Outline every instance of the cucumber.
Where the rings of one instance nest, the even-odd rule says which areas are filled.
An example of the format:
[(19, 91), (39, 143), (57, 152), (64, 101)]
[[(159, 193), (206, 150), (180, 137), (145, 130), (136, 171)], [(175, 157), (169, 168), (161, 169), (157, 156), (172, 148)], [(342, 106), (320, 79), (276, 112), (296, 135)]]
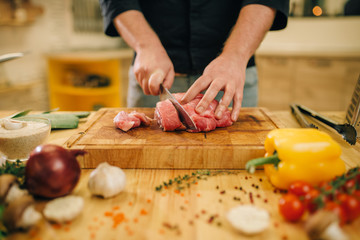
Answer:
[(63, 113), (51, 114), (52, 111), (45, 112), (40, 114), (32, 114), (28, 115), (29, 111), (31, 110), (27, 110), (15, 114), (9, 117), (10, 118), (16, 118), (24, 116), (35, 117), (40, 117), (49, 119), (51, 123), (51, 129), (69, 129), (78, 128), (79, 118), (84, 118), (89, 116), (90, 112), (83, 112)]
[(51, 125), (51, 129), (69, 129), (76, 128), (78, 127), (79, 119), (78, 117), (73, 114), (61, 113), (57, 114), (31, 114), (26, 116), (31, 117), (37, 117), (46, 118), (50, 120)]

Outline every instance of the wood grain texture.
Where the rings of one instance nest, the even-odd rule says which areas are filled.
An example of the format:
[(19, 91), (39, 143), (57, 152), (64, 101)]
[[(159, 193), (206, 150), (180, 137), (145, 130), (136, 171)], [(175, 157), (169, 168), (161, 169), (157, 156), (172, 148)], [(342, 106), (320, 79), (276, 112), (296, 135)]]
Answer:
[[(283, 220), (278, 211), (278, 200), (282, 194), (274, 189), (262, 170), (256, 171), (255, 175), (249, 175), (245, 170), (232, 170), (225, 174), (221, 174), (207, 178), (191, 185), (180, 192), (176, 192), (174, 186), (160, 191), (155, 191), (155, 187), (170, 179), (187, 174), (190, 175), (198, 170), (160, 169), (124, 169), (127, 179), (126, 189), (114, 198), (102, 199), (91, 195), (87, 188), (88, 179), (92, 169), (82, 169), (80, 181), (72, 194), (84, 197), (84, 209), (80, 216), (71, 222), (62, 224), (54, 224), (43, 221), (35, 227), (26, 232), (18, 232), (10, 235), (8, 240), (76, 240), (80, 239), (91, 240), (105, 240), (129, 239), (140, 240), (147, 239), (202, 240), (219, 239), (284, 240), (305, 240), (309, 239), (304, 230), (307, 215), (300, 221), (296, 223), (290, 223)], [(231, 227), (226, 218), (228, 210), (240, 204), (252, 204), (269, 211), (271, 218), (269, 228), (259, 235), (249, 236), (240, 233)], [(349, 145), (334, 132), (319, 125), (321, 129), (332, 135), (336, 141), (340, 143), (343, 150), (343, 158), (348, 167), (360, 166), (360, 144), (359, 139), (355, 146)], [(78, 129), (71, 129), (67, 130), (52, 131), (48, 143), (63, 145), (71, 135), (73, 140), (82, 135)], [(268, 112), (271, 119), (276, 119), (278, 126), (299, 128), (298, 124), (289, 111)], [(360, 218), (351, 224), (347, 224), (342, 227), (349, 239), (360, 239)], [(322, 114), (340, 122), (345, 116), (343, 112), (327, 112)], [(41, 210), (48, 200), (37, 199), (36, 209)], [(95, 124), (97, 118), (90, 117), (87, 123), (81, 123), (81, 127), (87, 124)], [(0, 111), (0, 117), (5, 117), (17, 111)], [(125, 218), (118, 224), (114, 224), (114, 218), (121, 219), (121, 215)], [(250, 200), (250, 191), (252, 196), (253, 204)]]
[(145, 113), (149, 117), (154, 118), (154, 108), (105, 108), (100, 110), (75, 134), (66, 142), (66, 147), (72, 149), (84, 149), (89, 153), (80, 159), (82, 168), (94, 168), (101, 162), (106, 161), (113, 165), (123, 168), (160, 168), (193, 169), (217, 169), (221, 168), (232, 169), (243, 169), (247, 160), (263, 156), (265, 151), (263, 146), (266, 135), (271, 130), (281, 127), (280, 122), (263, 108), (243, 108), (237, 121), (231, 127), (219, 128), (213, 131), (205, 133), (190, 133), (185, 131), (163, 132), (155, 121), (148, 127), (140, 127), (124, 132), (114, 126), (113, 119), (119, 111), (130, 112), (134, 110)]
[[(191, 175), (194, 170), (134, 169), (124, 169), (127, 177), (127, 184), (125, 190), (114, 198), (104, 199), (92, 196), (87, 188), (87, 183), (91, 169), (83, 169), (80, 182), (72, 194), (84, 197), (84, 210), (81, 215), (70, 223), (54, 224), (44, 221), (26, 233), (19, 233), (11, 235), (10, 240), (48, 240), (76, 240), (80, 239), (93, 240), (103, 240), (132, 239), (137, 240), (154, 239), (158, 240), (167, 239), (206, 240), (219, 239), (236, 240), (234, 239), (268, 240), (305, 240), (309, 239), (304, 230), (304, 225), (308, 216), (306, 215), (301, 221), (294, 223), (284, 221), (278, 210), (278, 201), (282, 194), (274, 189), (261, 170), (252, 175), (243, 170), (231, 170), (226, 173), (208, 177), (206, 180), (200, 180), (179, 192), (172, 186), (161, 191), (155, 191), (155, 187), (178, 176)], [(226, 215), (230, 209), (241, 204), (251, 204), (268, 211), (271, 217), (269, 227), (262, 233), (252, 236), (242, 234), (234, 229), (226, 219)], [(360, 239), (360, 218), (351, 224), (342, 227), (350, 239)], [(37, 209), (41, 210), (44, 206), (44, 201), (38, 201)]]

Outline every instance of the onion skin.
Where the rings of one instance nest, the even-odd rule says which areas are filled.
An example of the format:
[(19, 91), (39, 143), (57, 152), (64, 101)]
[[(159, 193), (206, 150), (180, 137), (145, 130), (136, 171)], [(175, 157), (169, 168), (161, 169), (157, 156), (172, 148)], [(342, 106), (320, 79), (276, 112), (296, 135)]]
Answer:
[(56, 145), (48, 144), (44, 145), (41, 145), (37, 147), (31, 152), (30, 157), (26, 164), (25, 175), (26, 186), (29, 192), (34, 195), (49, 198), (55, 198), (69, 194), (74, 188), (79, 180), (81, 172), (80, 166), (76, 159), (76, 156), (85, 154), (86, 152), (82, 150), (68, 150)]

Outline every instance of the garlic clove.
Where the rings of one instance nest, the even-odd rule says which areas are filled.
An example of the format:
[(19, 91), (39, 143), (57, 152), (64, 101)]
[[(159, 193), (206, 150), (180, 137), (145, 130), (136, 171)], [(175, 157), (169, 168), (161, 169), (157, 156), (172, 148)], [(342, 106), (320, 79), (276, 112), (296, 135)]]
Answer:
[(270, 219), (269, 213), (265, 210), (259, 208), (252, 205), (241, 205), (231, 209), (227, 214), (227, 219), (234, 228), (247, 235), (251, 235), (260, 233), (266, 229), (269, 225)]
[(88, 183), (88, 187), (90, 191), (93, 195), (97, 195), (106, 198), (114, 197), (122, 191), (124, 190), (126, 183), (126, 176), (122, 169), (118, 167), (109, 165), (108, 163), (104, 162), (99, 164), (97, 168), (91, 172)]
[(68, 196), (59, 198), (52, 200), (46, 204), (45, 209), (44, 207), (43, 213), (45, 217), (47, 220), (59, 223), (70, 221), (76, 218), (81, 212), (84, 206), (84, 202), (83, 198), (79, 196), (70, 195)]
[(7, 130), (17, 130), (22, 128), (25, 127), (27, 123), (22, 121), (18, 121), (10, 119), (3, 119), (2, 121), (3, 127)]

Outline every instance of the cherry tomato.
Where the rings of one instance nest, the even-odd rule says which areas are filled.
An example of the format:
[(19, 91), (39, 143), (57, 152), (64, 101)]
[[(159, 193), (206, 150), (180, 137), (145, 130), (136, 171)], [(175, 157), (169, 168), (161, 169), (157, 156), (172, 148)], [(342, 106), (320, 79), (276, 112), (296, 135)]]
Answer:
[(353, 196), (359, 200), (360, 200), (360, 190), (355, 190), (352, 194)]
[(279, 203), (279, 210), (281, 214), (287, 221), (291, 221), (294, 222), (299, 220), (303, 215), (305, 211), (305, 207), (302, 201), (295, 195), (291, 193), (286, 194), (280, 198)]
[[(357, 189), (360, 189), (360, 175), (359, 173), (356, 177), (357, 187)], [(360, 170), (360, 169), (358, 170), (359, 172)]]
[(351, 179), (347, 180), (343, 187), (343, 191), (346, 193), (350, 194), (355, 190), (356, 186), (356, 180), (354, 179)]
[(290, 185), (288, 191), (291, 193), (295, 194), (297, 196), (305, 196), (313, 187), (308, 183), (304, 181), (299, 180), (297, 181), (296, 181), (291, 184)]
[(358, 217), (360, 216), (360, 200), (359, 200), (353, 196), (346, 194), (339, 194), (337, 198), (340, 203), (340, 204), (344, 209), (346, 213), (348, 222), (350, 222), (354, 220)]
[(340, 224), (343, 224), (347, 222), (348, 221), (345, 209), (339, 204), (335, 202), (331, 201), (330, 201), (326, 203), (324, 209), (327, 210), (334, 212), (338, 217), (340, 221)]
[(317, 205), (314, 200), (320, 195), (320, 194), (319, 190), (315, 189), (311, 189), (305, 196), (304, 198), (304, 202), (307, 210), (311, 213), (314, 213), (317, 209), (318, 208)]
[(319, 188), (324, 191), (327, 191), (332, 189), (332, 187), (329, 182), (325, 181), (323, 182), (322, 182), (319, 184)]

